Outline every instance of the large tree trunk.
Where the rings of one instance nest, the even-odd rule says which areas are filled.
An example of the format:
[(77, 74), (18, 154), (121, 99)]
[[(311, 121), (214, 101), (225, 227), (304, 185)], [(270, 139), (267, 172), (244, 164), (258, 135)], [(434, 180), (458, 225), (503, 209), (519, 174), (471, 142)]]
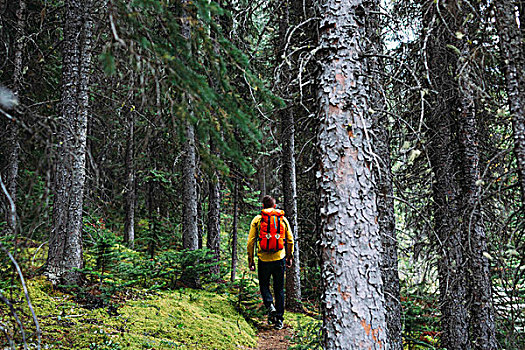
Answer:
[[(441, 325), (442, 329), (441, 346), (450, 350), (470, 349), (465, 269), (466, 259), (463, 245), (465, 241), (459, 222), (460, 191), (457, 176), (457, 134), (455, 117), (457, 113), (457, 88), (451, 73), (455, 71), (457, 58), (452, 51), (448, 51), (447, 44), (452, 44), (449, 32), (444, 25), (454, 23), (450, 14), (455, 11), (453, 2), (445, 4), (432, 2), (429, 9), (424, 9), (424, 29), (429, 33), (426, 56), (429, 69), (428, 76), (431, 82), (430, 91), (436, 91), (429, 96), (429, 106), (433, 106), (427, 113), (428, 136), (429, 142), (427, 151), (435, 178), (432, 185), (434, 208), (434, 231), (432, 238), (437, 248), (438, 259), (439, 297), (441, 313)], [(442, 17), (446, 20), (446, 24), (441, 21)]]
[(319, 81), (320, 127), (318, 138), (321, 165), (319, 179), (322, 206), (321, 210), (322, 230), (321, 235), (322, 263), (321, 267), (323, 286), (322, 306), (324, 339), (323, 344), (324, 349), (378, 349), (389, 348), (381, 272), (381, 244), (373, 176), (370, 170), (373, 160), (369, 135), (370, 126), (369, 81), (365, 78), (367, 70), (367, 60), (359, 56), (367, 49), (365, 22), (367, 15), (364, 2), (360, 0), (324, 0), (321, 6), (320, 44), (325, 54), (321, 61), (321, 73)]
[[(220, 188), (218, 172), (215, 170), (209, 182), (209, 203), (208, 207), (207, 236), (207, 240), (206, 244), (207, 248), (213, 252), (214, 263), (210, 270), (211, 274), (220, 274), (220, 268), (219, 264), (220, 256)], [(216, 153), (214, 144), (210, 140), (210, 148), (213, 153)]]
[[(6, 146), (6, 165), (3, 170), (5, 181), (5, 185), (15, 207), (10, 210), (6, 210), (7, 234), (15, 234), (17, 227), (16, 204), (17, 179), (19, 166), (19, 155), (20, 151), (19, 134), (19, 129), (16, 118), (12, 120), (7, 120), (7, 127), (5, 144)], [(18, 8), (16, 12), (17, 22), (15, 40), (14, 66), (13, 77), (13, 84), (12, 88), (15, 95), (19, 95), (21, 91), (21, 86), (23, 62), (23, 52), (25, 44), (25, 28), (26, 4), (25, 0), (20, 0)], [(6, 199), (6, 208), (11, 208)], [(10, 214), (14, 208), (15, 215)], [(1, 198), (5, 194), (0, 194)]]
[[(498, 0), (495, 2), (496, 14), (496, 23), (500, 40), (501, 61), (503, 65), (503, 70), (505, 74), (507, 97), (512, 120), (514, 141), (514, 151), (518, 167), (518, 176), (521, 189), (521, 197), (522, 205), (525, 205), (525, 98), (525, 74), (523, 73), (525, 69), (525, 44), (523, 43), (524, 21), (523, 1), (519, 2), (512, 0)], [(515, 6), (521, 7), (520, 12), (521, 30), (517, 24)]]
[(91, 8), (91, 1), (68, 0), (65, 4), (62, 86), (62, 113), (57, 136), (57, 149), (54, 180), (54, 197), (52, 229), (49, 240), (49, 249), (46, 270), (46, 274), (54, 284), (79, 284), (81, 280), (81, 273), (75, 269), (83, 268), (82, 245), (82, 214), (83, 194), (85, 178), (85, 158), (88, 111), (88, 94), (91, 57), (91, 39), (92, 35)]
[(124, 235), (124, 240), (130, 248), (134, 247), (135, 232), (134, 228), (136, 195), (135, 186), (135, 177), (134, 154), (135, 144), (134, 140), (135, 118), (135, 111), (130, 111), (127, 117), (127, 133), (126, 156), (126, 170), (127, 178), (125, 190), (125, 212)]

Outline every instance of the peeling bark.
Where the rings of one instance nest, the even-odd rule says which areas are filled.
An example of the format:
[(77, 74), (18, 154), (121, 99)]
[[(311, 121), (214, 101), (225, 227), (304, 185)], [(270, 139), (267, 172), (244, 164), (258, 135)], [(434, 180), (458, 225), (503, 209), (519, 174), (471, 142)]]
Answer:
[(54, 197), (52, 230), (50, 235), (46, 274), (53, 284), (81, 284), (81, 273), (75, 270), (83, 267), (82, 246), (82, 210), (85, 175), (85, 158), (89, 101), (88, 96), (91, 56), (92, 24), (91, 17), (92, 1), (67, 0), (66, 5), (64, 25), (62, 88), (62, 114), (60, 118), (54, 180)]
[(365, 77), (368, 61), (361, 56), (368, 44), (366, 40), (366, 3), (360, 0), (326, 0), (321, 4), (320, 44), (324, 54), (322, 58), (319, 92), (320, 108), (320, 128), (318, 136), (321, 166), (318, 175), (321, 198), (321, 238), (322, 262), (321, 267), (323, 286), (322, 306), (323, 318), (323, 348), (328, 349), (376, 349), (389, 348), (381, 272), (381, 239), (379, 230), (374, 177), (370, 170), (373, 159), (369, 134), (371, 125), (369, 91), (369, 81)]

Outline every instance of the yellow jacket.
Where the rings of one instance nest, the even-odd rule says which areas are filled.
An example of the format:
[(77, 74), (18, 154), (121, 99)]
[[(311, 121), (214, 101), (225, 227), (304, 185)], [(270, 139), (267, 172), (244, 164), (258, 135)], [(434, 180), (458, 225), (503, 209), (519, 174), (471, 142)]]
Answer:
[[(258, 258), (262, 261), (268, 262), (280, 260), (286, 257), (289, 258), (293, 257), (294, 245), (293, 236), (290, 230), (290, 226), (288, 221), (284, 216), (283, 218), (286, 229), (285, 236), (285, 240), (286, 244), (285, 249), (275, 252), (269, 252), (261, 251), (260, 247), (258, 247)], [(248, 237), (247, 252), (248, 250), (248, 262), (250, 266), (254, 262), (254, 251), (256, 244), (258, 240), (260, 225), (260, 223), (262, 216), (258, 215), (252, 220)]]

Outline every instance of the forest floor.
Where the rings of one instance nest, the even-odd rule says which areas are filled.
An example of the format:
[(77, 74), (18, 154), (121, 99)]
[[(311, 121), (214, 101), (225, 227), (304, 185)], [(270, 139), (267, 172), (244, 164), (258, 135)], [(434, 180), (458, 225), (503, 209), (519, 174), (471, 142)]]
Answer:
[[(54, 289), (46, 279), (39, 277), (27, 280), (29, 292), (42, 332), (42, 344), (49, 349), (66, 350), (76, 349), (105, 350), (146, 349), (228, 350), (234, 349), (279, 350), (299, 345), (311, 349), (318, 349), (310, 345), (318, 332), (320, 321), (313, 317), (300, 313), (285, 312), (284, 329), (276, 330), (266, 323), (266, 319), (258, 315), (248, 321), (236, 308), (233, 302), (235, 295), (228, 295), (227, 289), (220, 293), (203, 290), (181, 289), (170, 291), (129, 290), (102, 307), (88, 308), (76, 301), (73, 295)], [(31, 328), (31, 320), (29, 310), (24, 310), (25, 323)], [(0, 309), (0, 321), (7, 310)], [(0, 349), (4, 345), (0, 336)]]
[(292, 335), (293, 329), (288, 324), (284, 326), (286, 327), (280, 330), (276, 330), (269, 326), (259, 329), (258, 337), (257, 350), (285, 350), (289, 348), (290, 344), (290, 339)]

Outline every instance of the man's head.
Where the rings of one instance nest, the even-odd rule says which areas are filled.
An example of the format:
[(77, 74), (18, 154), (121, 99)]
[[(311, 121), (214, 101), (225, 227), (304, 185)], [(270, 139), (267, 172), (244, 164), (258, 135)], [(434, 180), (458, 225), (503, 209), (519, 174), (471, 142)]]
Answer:
[(265, 209), (270, 208), (274, 208), (276, 203), (275, 199), (272, 197), (268, 195), (265, 195), (262, 200), (263, 208)]

